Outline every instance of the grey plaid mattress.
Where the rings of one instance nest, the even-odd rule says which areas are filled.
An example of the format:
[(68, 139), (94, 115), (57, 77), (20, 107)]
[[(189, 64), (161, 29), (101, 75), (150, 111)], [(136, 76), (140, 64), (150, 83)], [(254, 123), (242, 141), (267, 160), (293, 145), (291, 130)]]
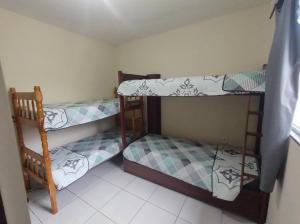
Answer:
[[(93, 136), (85, 138), (81, 140), (58, 147), (54, 148), (50, 150), (50, 156), (52, 163), (52, 175), (56, 186), (59, 191), (81, 177), (89, 170), (107, 160), (118, 154), (122, 150), (121, 143), (121, 138), (118, 130), (114, 130), (96, 134)], [(127, 141), (130, 141), (129, 137)]]
[[(150, 134), (130, 144), (124, 151), (123, 154), (126, 159), (158, 171), (208, 191), (212, 192), (213, 196), (224, 200), (233, 201), (239, 193), (240, 189), (241, 155), (229, 147), (204, 144), (181, 139), (166, 137), (159, 135)], [(247, 163), (246, 172), (256, 175), (258, 172), (257, 161), (252, 157), (247, 157), (246, 160)], [(255, 179), (249, 178), (245, 181), (245, 185)]]
[(238, 94), (261, 93), (265, 91), (265, 71), (255, 71), (253, 72), (247, 72), (235, 74), (217, 75), (207, 75), (186, 77), (170, 78), (165, 79), (131, 80), (122, 82), (118, 89), (118, 94), (125, 96), (212, 96), (229, 95)]
[(44, 127), (46, 131), (56, 130), (65, 128), (94, 121), (112, 116), (117, 114), (120, 112), (119, 103), (119, 99), (108, 99), (106, 100), (101, 100), (87, 101), (75, 103), (53, 104), (45, 104), (43, 107), (45, 117), (44, 122)]

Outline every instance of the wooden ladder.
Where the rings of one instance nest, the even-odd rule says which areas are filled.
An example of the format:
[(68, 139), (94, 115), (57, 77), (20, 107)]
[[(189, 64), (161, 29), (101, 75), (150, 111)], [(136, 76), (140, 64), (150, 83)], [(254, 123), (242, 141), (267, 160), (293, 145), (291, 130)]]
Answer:
[[(259, 100), (260, 100), (258, 111), (253, 111), (251, 108), (251, 99), (252, 99), (251, 95), (248, 96), (247, 109), (246, 125), (245, 130), (244, 143), (243, 147), (241, 151), (242, 157), (242, 164), (241, 177), (240, 186), (241, 190), (244, 184), (245, 178), (245, 177), (256, 178), (259, 176), (251, 174), (245, 172), (245, 168), (246, 156), (253, 156), (259, 159), (259, 154), (260, 140), (262, 136), (261, 129), (262, 120), (263, 114), (263, 101), (262, 97), (264, 96), (260, 96)], [(249, 131), (249, 126), (250, 118), (251, 116), (255, 116), (259, 117), (257, 119), (256, 130), (255, 132)], [(255, 152), (251, 154), (249, 149), (248, 151), (248, 141), (249, 137), (254, 138), (255, 138)]]
[(130, 121), (131, 119), (131, 125), (133, 133), (133, 137), (137, 138), (141, 137), (144, 133), (144, 102), (143, 97), (125, 97), (125, 111), (127, 112), (131, 112)]

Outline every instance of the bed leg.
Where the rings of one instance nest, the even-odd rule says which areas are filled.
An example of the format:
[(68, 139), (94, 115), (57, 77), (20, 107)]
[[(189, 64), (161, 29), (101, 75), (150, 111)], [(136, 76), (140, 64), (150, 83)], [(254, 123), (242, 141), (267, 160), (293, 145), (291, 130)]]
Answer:
[(259, 224), (265, 224), (266, 222), (268, 210), (269, 200), (270, 194), (268, 193), (261, 192), (262, 196), (261, 207), (261, 212), (260, 217), (258, 223)]
[(53, 183), (48, 185), (48, 190), (50, 198), (51, 206), (51, 212), (52, 214), (56, 214), (58, 210), (57, 206), (56, 193), (56, 189), (54, 184)]

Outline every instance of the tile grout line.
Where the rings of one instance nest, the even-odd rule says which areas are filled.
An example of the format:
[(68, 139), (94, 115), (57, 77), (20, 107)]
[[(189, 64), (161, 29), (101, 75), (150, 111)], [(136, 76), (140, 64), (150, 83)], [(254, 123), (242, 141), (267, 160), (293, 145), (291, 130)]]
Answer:
[[(101, 213), (100, 209), (95, 208), (95, 207), (83, 199), (79, 197), (78, 197), (81, 201), (94, 209), (95, 209), (95, 213), (86, 220), (83, 224), (87, 223), (92, 217), (93, 216), (97, 214), (98, 213), (100, 213), (114, 223), (115, 223), (112, 219), (107, 216), (102, 212)], [(101, 207), (102, 208), (109, 202), (113, 199), (115, 195), (117, 195), (120, 191), (121, 193), (121, 190), (118, 192)]]
[[(66, 188), (62, 189), (65, 191), (67, 191), (73, 195), (74, 197), (74, 199), (72, 201), (61, 208), (59, 208), (57, 213), (55, 214), (51, 214), (52, 216), (56, 215), (60, 212), (66, 207), (70, 205), (72, 203), (77, 199), (78, 199), (78, 196), (72, 192), (70, 191)], [(30, 207), (31, 206), (28, 206), (32, 212), (37, 218), (38, 216), (38, 219), (42, 224), (46, 222), (50, 217), (49, 217), (44, 220), (41, 219)], [(40, 199), (32, 201), (33, 202), (37, 202), (41, 200), (43, 200), (43, 198), (40, 198)], [(51, 206), (50, 205), (50, 210), (51, 210)], [(51, 211), (50, 211), (47, 212), (51, 213)], [(58, 206), (58, 202), (57, 200), (57, 204)]]
[(112, 196), (109, 200), (102, 205), (101, 208), (98, 209), (92, 205), (87, 201), (79, 196), (80, 199), (87, 204), (96, 210), (100, 212), (101, 212), (101, 209), (105, 207), (107, 203), (108, 203), (118, 194), (122, 191), (122, 189), (118, 189), (118, 191), (113, 195)]
[(74, 192), (67, 187), (68, 190), (79, 197), (81, 196), (79, 195), (82, 195), (90, 191), (94, 188), (95, 188), (95, 185), (104, 180), (101, 180), (103, 179), (97, 178), (96, 182), (92, 184), (87, 187), (86, 186), (86, 190), (78, 193), (78, 194), (75, 192)]
[[(165, 210), (167, 209), (161, 207), (158, 205), (157, 205), (150, 201), (150, 199), (159, 188), (159, 187), (163, 187), (159, 185), (157, 187), (153, 192), (147, 201), (148, 203), (156, 207), (157, 208), (158, 208), (176, 217), (176, 219), (179, 215), (181, 211), (182, 210), (180, 210), (178, 215), (177, 215), (173, 213), (168, 210)], [(183, 195), (186, 197), (182, 206), (182, 208), (183, 208), (185, 201), (187, 198), (187, 196)]]
[[(138, 198), (148, 202), (148, 201), (153, 194), (156, 189), (153, 190), (150, 195), (147, 199), (143, 198), (140, 196), (133, 193), (129, 191), (125, 188), (123, 189), (122, 190), (132, 195), (133, 196), (138, 197)], [(131, 184), (132, 183), (134, 182), (129, 183)], [(127, 185), (128, 187), (129, 185), (130, 184)]]
[(88, 220), (86, 220), (81, 224), (85, 224), (93, 217), (98, 213), (96, 209), (95, 213), (94, 213), (90, 216), (86, 219)]
[[(179, 219), (181, 219), (180, 216), (181, 213), (188, 199), (188, 198), (186, 195), (185, 198), (180, 210), (177, 216), (176, 221)], [(186, 220), (185, 219), (185, 221), (186, 221)]]
[[(149, 200), (152, 196), (156, 190), (157, 188), (156, 186), (156, 189), (154, 189), (149, 197), (149, 199), (147, 200), (143, 199), (144, 201), (144, 203), (141, 207), (131, 219), (128, 224), (132, 223), (134, 219), (142, 209), (142, 208), (146, 207), (145, 206), (149, 201)], [(134, 195), (130, 192), (127, 192), (132, 195)]]
[(129, 224), (131, 224), (132, 223), (134, 219), (146, 204), (148, 202), (144, 200), (144, 202), (142, 206), (141, 206), (130, 220), (128, 223)]
[[(87, 223), (92, 217), (93, 216), (97, 214), (97, 213), (101, 213), (103, 215), (115, 224), (117, 223), (115, 222), (110, 218), (103, 213), (99, 210), (81, 198), (79, 196), (78, 199), (82, 201), (82, 202), (86, 204), (92, 208), (95, 209), (95, 213), (89, 217), (86, 221), (83, 222), (83, 224)], [(103, 208), (107, 203), (113, 199), (115, 195), (116, 195), (120, 192), (122, 191), (120, 191), (118, 192), (109, 200), (107, 200), (109, 201), (105, 203), (102, 207)]]
[[(29, 213), (30, 211), (38, 220), (41, 224), (43, 224), (43, 223), (39, 216), (36, 215), (32, 209), (28, 206)], [(30, 220), (31, 222), (31, 219)]]
[[(98, 179), (97, 182), (101, 180), (114, 186), (118, 188), (119, 191), (110, 198), (107, 202), (103, 204), (100, 209), (98, 209), (93, 206), (88, 202), (83, 199), (80, 195), (70, 190), (66, 187), (65, 190), (69, 192), (76, 197), (68, 204), (61, 209), (62, 210), (69, 205), (75, 200), (78, 199), (95, 210), (95, 213), (88, 217), (86, 221), (83, 222), (86, 223), (94, 216), (98, 213), (99, 213), (105, 217), (109, 220), (114, 223), (117, 223), (100, 211), (121, 192), (125, 192), (137, 198), (138, 198), (144, 202), (143, 204), (134, 215), (129, 222), (129, 223), (133, 222), (134, 219), (145, 206), (148, 203), (159, 209), (160, 209), (175, 217), (175, 221), (174, 224), (180, 218), (180, 214), (188, 198), (187, 196), (186, 196), (178, 214), (177, 215), (155, 204), (150, 201), (151, 198), (158, 189), (159, 189), (160, 185), (157, 184), (143, 178), (141, 178), (141, 179), (154, 184), (156, 185), (152, 192), (151, 192), (150, 196), (147, 197), (147, 199), (140, 197), (140, 196), (128, 191), (126, 188), (135, 181), (138, 177), (129, 173), (131, 176), (135, 177), (122, 187), (110, 182), (109, 180), (103, 178), (96, 175), (95, 176), (93, 172), (90, 172), (90, 175), (95, 177)], [(38, 219), (41, 223), (43, 223), (42, 222), (36, 214), (32, 211), (32, 212)], [(107, 174), (111, 173), (113, 171), (109, 171)], [(123, 172), (126, 172), (121, 169), (119, 169)], [(182, 220), (187, 221), (187, 220), (182, 219)], [(84, 192), (87, 193), (88, 191)]]

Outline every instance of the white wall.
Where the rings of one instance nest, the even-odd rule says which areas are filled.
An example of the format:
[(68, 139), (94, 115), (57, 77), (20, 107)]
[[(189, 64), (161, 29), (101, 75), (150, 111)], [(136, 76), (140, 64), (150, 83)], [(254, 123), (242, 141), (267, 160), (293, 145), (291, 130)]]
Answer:
[(11, 117), (9, 109), (9, 104), (7, 98), (6, 89), (4, 84), (3, 77), (0, 63), (0, 125), (0, 143), (1, 141), (0, 150), (0, 189), (2, 197), (8, 224), (15, 224), (20, 223), (25, 224), (29, 223), (29, 217), (26, 202), (25, 190), (24, 185), (23, 179), (21, 171), (21, 166), (13, 125), (11, 121)]
[[(203, 21), (184, 27), (147, 38), (136, 40), (120, 45), (117, 49), (117, 70), (122, 70), (129, 73), (159, 73), (166, 77), (227, 73), (261, 69), (263, 64), (267, 62), (273, 33), (273, 21), (268, 19), (271, 5), (265, 5), (214, 19)], [(238, 97), (207, 97), (186, 99), (172, 98), (162, 98), (162, 125), (163, 133), (167, 134), (195, 139), (201, 138), (213, 142), (219, 142), (224, 138), (230, 143), (236, 145), (242, 145), (245, 123), (245, 100)]]

